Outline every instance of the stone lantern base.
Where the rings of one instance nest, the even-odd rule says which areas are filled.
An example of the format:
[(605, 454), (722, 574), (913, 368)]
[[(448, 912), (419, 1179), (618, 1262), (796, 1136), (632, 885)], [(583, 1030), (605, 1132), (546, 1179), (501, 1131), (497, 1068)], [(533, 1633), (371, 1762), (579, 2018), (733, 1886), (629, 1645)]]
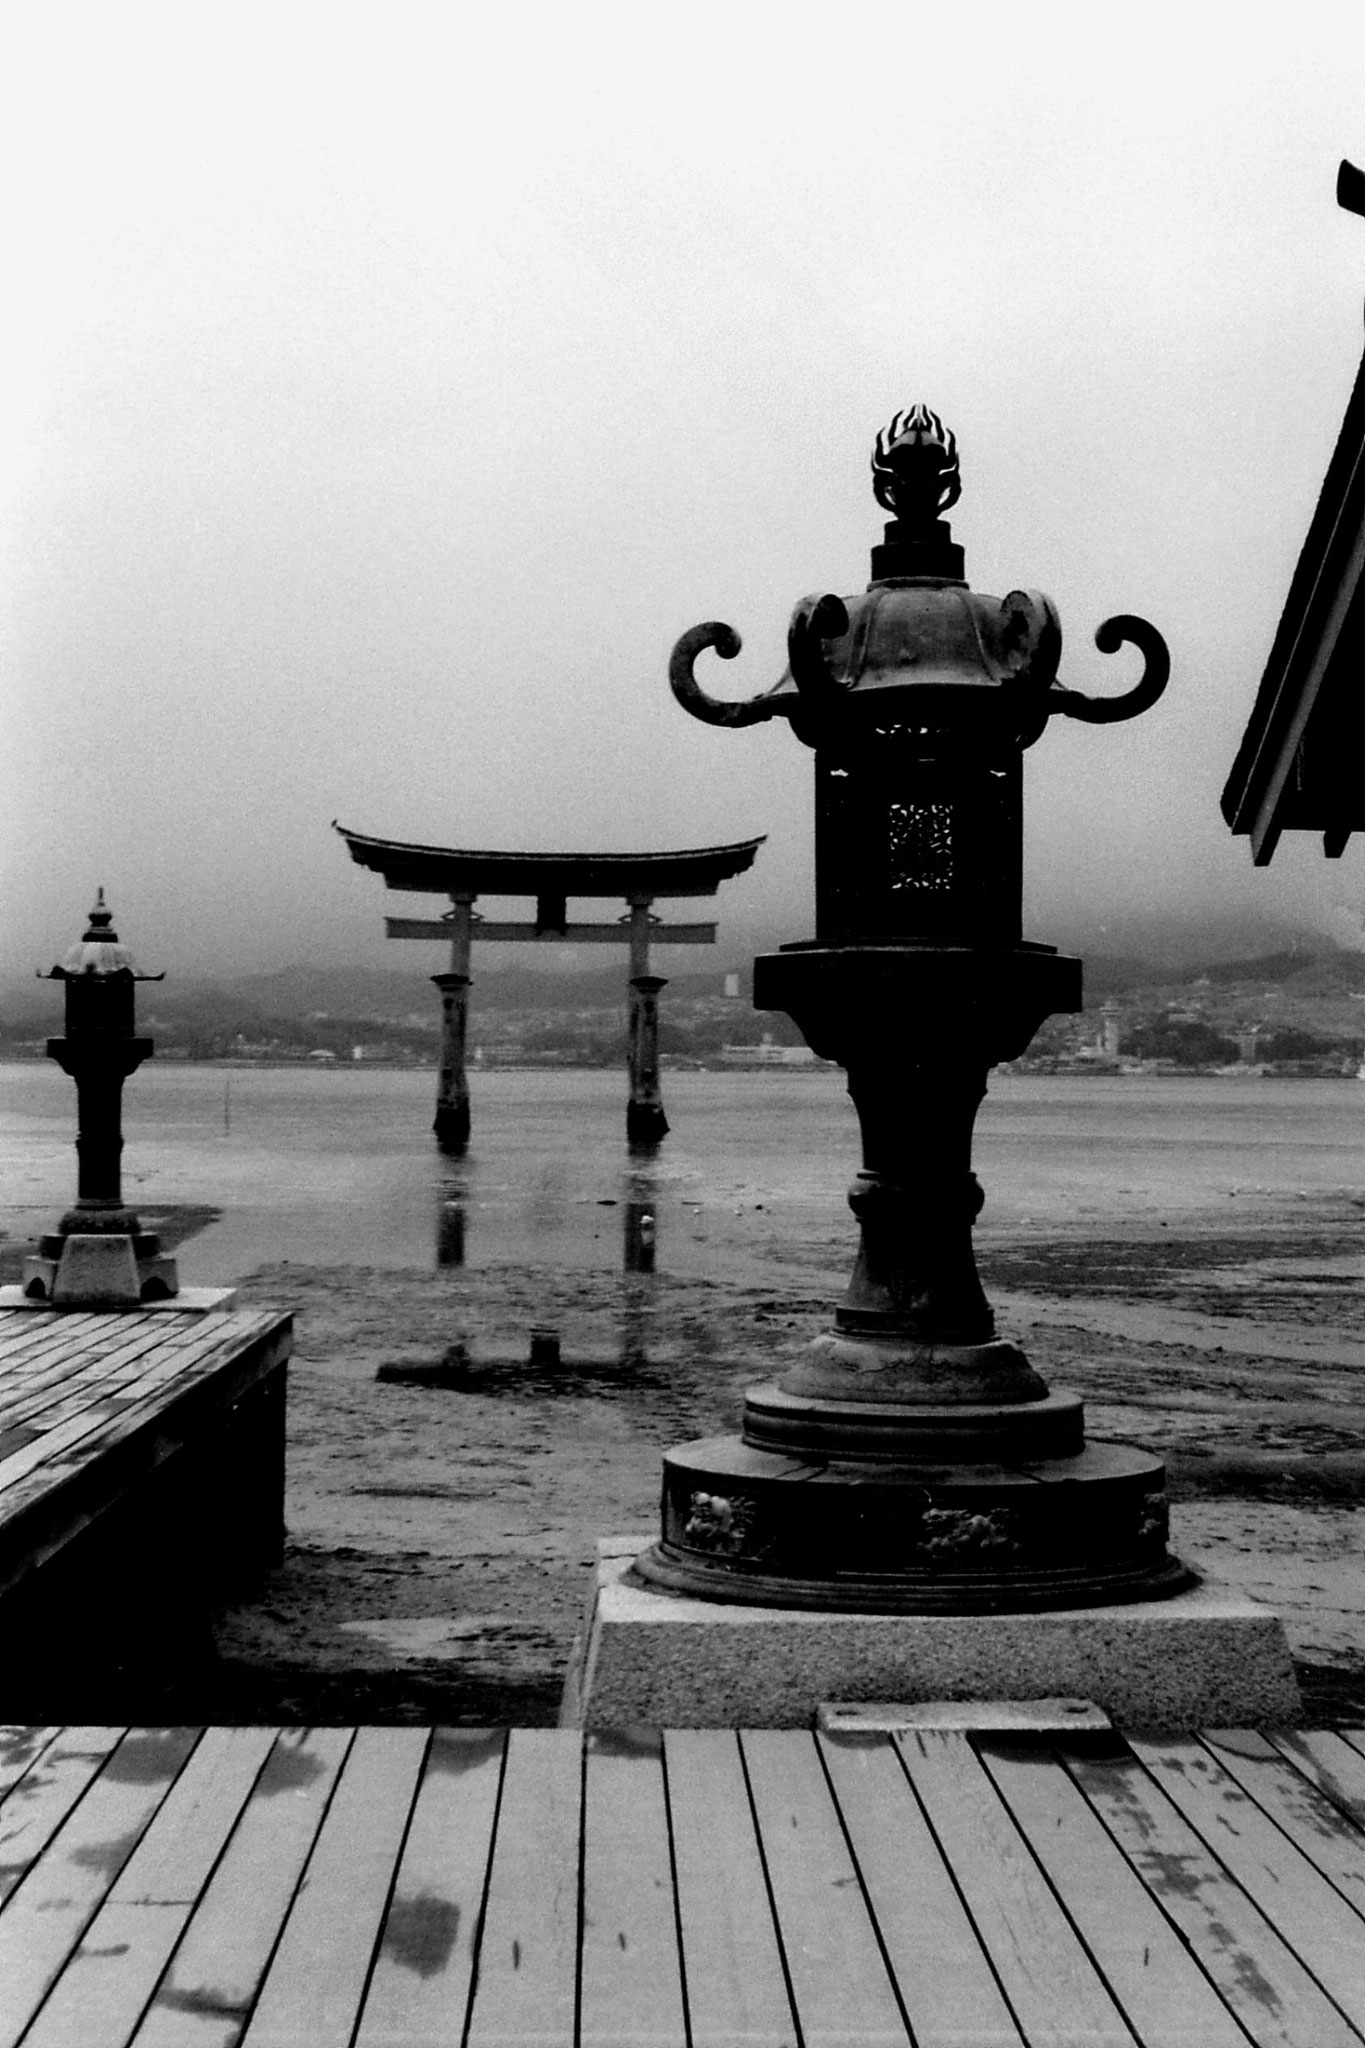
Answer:
[(636, 1723), (677, 1727), (811, 1727), (826, 1702), (1047, 1701), (1061, 1694), (1096, 1703), (1119, 1725), (1170, 1734), (1214, 1726), (1274, 1726), (1300, 1720), (1302, 1708), (1283, 1627), (1272, 1613), (1228, 1588), (1203, 1580), (1169, 1597), (1026, 1613), (890, 1614), (776, 1607), (684, 1597), (647, 1583), (634, 1567), (647, 1538), (636, 1534), (602, 1542), (588, 1609), (572, 1655), (561, 1717), (563, 1725), (602, 1729)]
[(179, 1290), (176, 1258), (161, 1251), (158, 1235), (141, 1229), (135, 1216), (128, 1216), (128, 1229), (90, 1229), (88, 1220), (73, 1212), (56, 1232), (41, 1237), (37, 1252), (25, 1258), (21, 1286), (25, 1300), (58, 1307), (101, 1307), (138, 1306), (175, 1297)]

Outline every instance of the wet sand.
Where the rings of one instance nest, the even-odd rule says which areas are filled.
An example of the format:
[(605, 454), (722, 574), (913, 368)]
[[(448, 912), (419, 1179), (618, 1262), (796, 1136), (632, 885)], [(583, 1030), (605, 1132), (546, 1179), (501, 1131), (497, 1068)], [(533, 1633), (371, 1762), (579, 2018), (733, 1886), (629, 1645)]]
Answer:
[[(608, 1277), (509, 1263), (451, 1277), (359, 1267), (262, 1269), (241, 1287), (243, 1301), (291, 1303), (299, 1321), (290, 1397), (289, 1554), (259, 1596), (221, 1619), (212, 1687), (218, 1717), (550, 1722), (599, 1534), (652, 1528), (665, 1446), (736, 1425), (744, 1385), (776, 1369), (825, 1324), (848, 1244), (831, 1237), (754, 1282), (624, 1273)], [(1362, 1209), (1338, 1200), (1254, 1231), (1142, 1232), (1124, 1239), (1019, 1235), (981, 1244), (981, 1264), (1004, 1330), (1021, 1338), (1047, 1379), (1086, 1396), (1089, 1433), (1160, 1449), (1170, 1461), (1175, 1548), (1196, 1566), (1272, 1604), (1283, 1617), (1315, 1721), (1365, 1715), (1365, 1393), (1360, 1377)], [(380, 1367), (435, 1368), (446, 1360), (462, 1387), (375, 1381)], [(533, 1371), (526, 1361), (532, 1325), (555, 1327), (563, 1350), (559, 1368)]]
[[(837, 1075), (669, 1075), (675, 1129), (653, 1164), (628, 1161), (621, 1146), (619, 1076), (552, 1074), (483, 1076), (474, 1152), (457, 1164), (432, 1150), (428, 1075), (233, 1074), (229, 1130), (222, 1075), (178, 1068), (146, 1077), (126, 1162), (130, 1196), (179, 1251), (183, 1280), (237, 1285), (241, 1302), (292, 1308), (298, 1331), (290, 1384), (287, 1556), (265, 1584), (157, 1672), (100, 1671), (81, 1713), (96, 1718), (550, 1722), (599, 1536), (653, 1528), (665, 1447), (737, 1425), (744, 1386), (772, 1374), (826, 1324), (851, 1265), (855, 1232), (842, 1196), (858, 1158), (852, 1116)], [(1360, 1090), (1349, 1086), (1000, 1080), (987, 1104), (976, 1153), (987, 1196), (976, 1247), (1002, 1332), (1022, 1340), (1047, 1380), (1085, 1395), (1090, 1435), (1138, 1442), (1169, 1457), (1175, 1547), (1195, 1565), (1268, 1601), (1284, 1616), (1314, 1720), (1365, 1719), (1365, 1417)], [(0, 1072), (0, 1145), (10, 1193), (0, 1265), (70, 1197), (70, 1106), (62, 1076)], [(559, 1333), (559, 1368), (528, 1367), (532, 1328)], [(637, 1270), (653, 1240), (657, 1271)]]

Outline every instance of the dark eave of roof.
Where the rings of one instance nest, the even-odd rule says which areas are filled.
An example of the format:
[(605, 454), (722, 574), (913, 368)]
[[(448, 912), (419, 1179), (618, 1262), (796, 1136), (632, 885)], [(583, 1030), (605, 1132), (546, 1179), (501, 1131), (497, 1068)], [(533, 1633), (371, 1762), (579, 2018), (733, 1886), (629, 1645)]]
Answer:
[(1327, 853), (1339, 855), (1352, 831), (1365, 829), (1365, 467), (1365, 364), (1362, 360), (1247, 726), (1222, 796), (1222, 813), (1234, 833), (1250, 834), (1255, 864), (1268, 864), (1283, 830), (1320, 830)]
[(690, 897), (715, 894), (720, 882), (749, 869), (766, 835), (725, 845), (668, 852), (544, 852), (469, 850), (380, 839), (355, 832), (333, 821), (356, 863), (380, 873), (391, 890), (426, 893), (626, 898), (631, 895)]

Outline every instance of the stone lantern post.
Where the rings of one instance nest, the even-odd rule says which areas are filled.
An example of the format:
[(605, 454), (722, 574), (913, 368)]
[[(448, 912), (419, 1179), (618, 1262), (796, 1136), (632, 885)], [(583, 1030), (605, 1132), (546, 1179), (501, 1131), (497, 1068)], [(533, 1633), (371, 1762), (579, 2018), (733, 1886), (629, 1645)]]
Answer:
[(165, 1298), (178, 1294), (176, 1260), (161, 1253), (158, 1239), (123, 1202), (121, 1104), (123, 1083), (153, 1051), (152, 1039), (135, 1035), (135, 983), (164, 977), (137, 973), (131, 952), (120, 943), (101, 888), (82, 939), (49, 974), (65, 987), (65, 1037), (48, 1039), (47, 1052), (76, 1083), (78, 1106), (78, 1200), (25, 1262), (22, 1291), (28, 1299), (72, 1306), (118, 1306)]
[(1022, 1053), (1047, 1015), (1081, 1008), (1081, 963), (1021, 937), (1022, 757), (1055, 713), (1096, 723), (1133, 717), (1157, 702), (1170, 672), (1163, 637), (1142, 618), (1111, 617), (1095, 636), (1106, 653), (1130, 642), (1145, 656), (1142, 678), (1122, 696), (1094, 700), (1057, 683), (1062, 634), (1053, 602), (1034, 590), (987, 597), (965, 583), (963, 555), (943, 517), (961, 490), (954, 438), (931, 411), (916, 405), (879, 436), (872, 461), (876, 496), (890, 515), (865, 592), (804, 598), (791, 617), (788, 670), (769, 692), (742, 704), (710, 697), (692, 671), (703, 649), (733, 657), (739, 636), (720, 622), (692, 628), (673, 652), (671, 686), (686, 710), (708, 723), (735, 727), (782, 716), (815, 757), (816, 936), (755, 962), (755, 1004), (791, 1014), (815, 1052), (844, 1066), (861, 1127), (863, 1160), (849, 1197), (862, 1239), (834, 1325), (788, 1373), (748, 1393), (741, 1436), (688, 1444), (666, 1455), (662, 1535), (636, 1567), (653, 1584), (729, 1602), (931, 1614), (1054, 1609), (1158, 1598), (1190, 1587), (1194, 1575), (1168, 1552), (1163, 1464), (1138, 1449), (1086, 1441), (1079, 1397), (1049, 1390), (1020, 1347), (999, 1335), (973, 1259), (972, 1227), (984, 1199), (971, 1164), (973, 1122), (992, 1066)]

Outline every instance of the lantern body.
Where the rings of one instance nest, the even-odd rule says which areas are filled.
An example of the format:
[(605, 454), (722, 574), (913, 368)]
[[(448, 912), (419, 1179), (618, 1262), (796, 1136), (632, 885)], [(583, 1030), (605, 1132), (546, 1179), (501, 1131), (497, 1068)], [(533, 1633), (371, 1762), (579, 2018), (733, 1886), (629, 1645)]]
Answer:
[(1022, 770), (1020, 749), (997, 745), (986, 753), (952, 729), (923, 724), (905, 718), (859, 732), (844, 744), (817, 749), (815, 767), (816, 939), (821, 944), (894, 943), (1011, 946), (1021, 937), (1022, 863)]
[(65, 1022), (66, 1041), (108, 1046), (135, 1038), (135, 976), (131, 967), (121, 967), (100, 972), (92, 968), (74, 972), (63, 970)]

